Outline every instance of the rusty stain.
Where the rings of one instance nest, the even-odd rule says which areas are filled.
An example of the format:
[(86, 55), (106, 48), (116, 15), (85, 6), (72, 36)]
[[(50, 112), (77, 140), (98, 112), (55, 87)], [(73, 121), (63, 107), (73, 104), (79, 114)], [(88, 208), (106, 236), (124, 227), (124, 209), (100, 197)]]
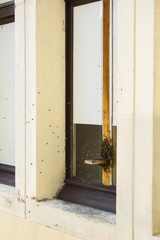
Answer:
[(34, 106), (34, 104), (31, 105)]
[(35, 196), (30, 199), (34, 200), (36, 199), (36, 198)]
[(5, 117), (2, 119), (7, 119)]
[(54, 132), (53, 133), (54, 135)]
[(51, 111), (51, 109), (48, 109), (48, 111)]
[(56, 137), (59, 138), (59, 136)]
[(30, 213), (30, 211), (27, 212)]
[(30, 165), (33, 165), (33, 163), (30, 163)]
[(48, 145), (48, 142), (45, 144)]
[(39, 204), (37, 204), (37, 207), (39, 207)]
[(40, 94), (40, 92), (37, 93)]
[(25, 200), (23, 198), (19, 197), (17, 197), (18, 202), (26, 203), (25, 202)]
[(1, 152), (3, 150), (1, 149), (0, 149)]
[(66, 31), (65, 30), (65, 23), (63, 19), (62, 24), (62, 32)]
[(52, 125), (49, 125), (50, 128)]
[(24, 203), (25, 203), (25, 201), (22, 197), (21, 199), (21, 202)]
[(8, 198), (6, 200), (11, 206), (12, 201)]
[(45, 160), (42, 159), (41, 161), (43, 162)]
[(35, 120), (33, 118), (30, 120)]
[(42, 174), (42, 172), (39, 173)]

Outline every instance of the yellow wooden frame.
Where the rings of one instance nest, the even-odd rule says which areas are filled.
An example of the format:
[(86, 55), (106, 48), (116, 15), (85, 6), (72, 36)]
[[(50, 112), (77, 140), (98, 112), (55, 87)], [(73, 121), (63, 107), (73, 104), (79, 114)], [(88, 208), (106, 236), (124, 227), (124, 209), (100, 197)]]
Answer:
[[(103, 140), (106, 138), (110, 138), (110, 0), (103, 0)], [(103, 166), (103, 175), (102, 173), (103, 180), (103, 184), (108, 186), (112, 185), (112, 169), (110, 165), (109, 169), (107, 169), (107, 172)]]

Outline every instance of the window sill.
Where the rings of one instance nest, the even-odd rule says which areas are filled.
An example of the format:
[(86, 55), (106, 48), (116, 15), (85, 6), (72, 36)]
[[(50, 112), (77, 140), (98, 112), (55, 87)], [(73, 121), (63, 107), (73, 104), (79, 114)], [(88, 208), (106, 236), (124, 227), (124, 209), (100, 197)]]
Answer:
[(109, 212), (116, 213), (116, 188), (117, 187), (113, 186), (108, 187), (94, 181), (86, 180), (85, 181), (79, 178), (74, 177), (70, 179), (66, 179), (65, 183), (66, 183), (61, 191), (58, 195), (57, 198), (65, 201), (83, 205), (87, 207), (98, 209)]
[[(48, 227), (61, 231), (68, 233), (75, 236), (80, 237), (87, 239), (102, 239), (106, 235), (111, 236), (115, 235), (116, 221), (116, 214), (88, 207), (85, 207), (77, 204), (71, 203), (66, 202), (61, 200), (52, 200), (37, 202), (35, 200), (27, 199), (27, 219)], [(96, 229), (98, 225), (98, 230)]]
[(24, 211), (25, 203), (23, 199), (20, 196), (19, 197), (15, 188), (11, 186), (0, 184), (0, 211), (2, 211), (6, 212), (10, 214), (13, 214), (17, 216), (24, 217)]

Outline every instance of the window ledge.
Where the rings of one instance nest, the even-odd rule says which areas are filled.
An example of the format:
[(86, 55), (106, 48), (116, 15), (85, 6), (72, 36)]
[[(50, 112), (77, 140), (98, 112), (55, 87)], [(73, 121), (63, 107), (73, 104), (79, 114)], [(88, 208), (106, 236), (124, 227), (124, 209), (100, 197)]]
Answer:
[(8, 213), (13, 214), (17, 216), (24, 217), (25, 201), (21, 198), (23, 197), (18, 196), (16, 189), (14, 187), (2, 184), (0, 184), (0, 211), (3, 211)]
[(116, 224), (116, 214), (95, 209), (89, 207), (85, 207), (77, 204), (71, 203), (66, 202), (61, 200), (52, 200), (37, 202), (35, 200), (27, 199), (27, 219), (38, 223), (51, 228), (65, 232), (78, 237), (82, 237), (86, 239), (102, 239), (106, 234), (113, 237), (115, 233)]
[(156, 235), (158, 236), (153, 236), (153, 239), (156, 240), (160, 240), (160, 235)]

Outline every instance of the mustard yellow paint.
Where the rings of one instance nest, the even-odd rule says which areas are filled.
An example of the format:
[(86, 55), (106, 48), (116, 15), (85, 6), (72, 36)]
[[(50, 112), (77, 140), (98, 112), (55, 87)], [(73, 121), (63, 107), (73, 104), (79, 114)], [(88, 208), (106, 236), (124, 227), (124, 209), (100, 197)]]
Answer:
[(36, 114), (37, 124), (36, 128), (37, 154), (37, 199), (52, 198), (62, 186), (65, 175), (65, 4), (64, 0), (53, 1), (39, 0), (36, 5), (36, 76), (37, 91), (36, 104)]
[(0, 212), (0, 239), (3, 240), (45, 240), (43, 239), (50, 240), (79, 240), (82, 238), (75, 237), (61, 232), (32, 222), (6, 213)]
[(160, 2), (159, 0), (155, 0), (155, 13), (154, 34), (154, 97), (153, 128), (153, 194), (152, 198), (153, 202), (152, 211), (152, 228), (153, 234), (160, 234), (160, 193), (159, 189), (160, 179), (160, 25), (159, 27), (160, 19)]
[[(110, 55), (110, 0), (103, 0), (103, 140), (106, 138), (110, 138), (110, 82)], [(103, 166), (102, 171), (103, 186), (104, 185), (110, 186), (112, 183), (111, 178), (112, 180), (112, 169), (110, 166), (107, 172)]]

